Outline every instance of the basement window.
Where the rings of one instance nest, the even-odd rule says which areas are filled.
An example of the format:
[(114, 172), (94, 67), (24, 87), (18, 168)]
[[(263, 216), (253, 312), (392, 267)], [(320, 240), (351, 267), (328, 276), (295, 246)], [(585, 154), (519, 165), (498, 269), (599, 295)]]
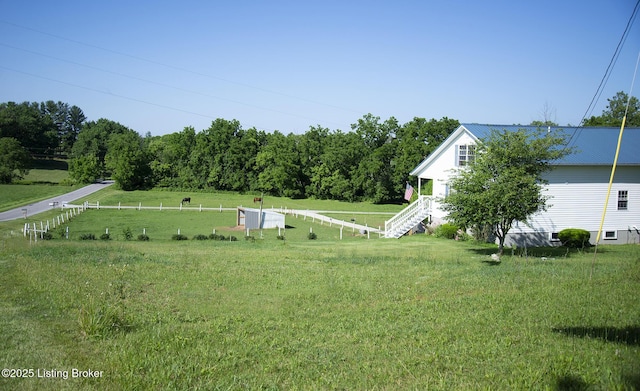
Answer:
[(605, 231), (604, 234), (604, 239), (607, 240), (613, 240), (617, 239), (617, 231)]
[(552, 232), (550, 236), (550, 240), (553, 242), (559, 242), (560, 240), (558, 236), (558, 232)]

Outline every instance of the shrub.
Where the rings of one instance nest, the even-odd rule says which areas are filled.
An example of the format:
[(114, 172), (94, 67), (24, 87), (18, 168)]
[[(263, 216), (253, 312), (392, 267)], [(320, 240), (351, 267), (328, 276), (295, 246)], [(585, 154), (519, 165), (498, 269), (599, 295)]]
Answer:
[(246, 241), (255, 242), (255, 237), (250, 235), (246, 235), (248, 236), (245, 236), (245, 239)]
[(54, 231), (55, 231), (56, 235), (57, 236), (64, 239), (65, 237), (66, 239), (66, 228), (62, 226), (58, 226)]
[(193, 240), (207, 240), (210, 238), (206, 235), (202, 234), (198, 234), (193, 237)]
[(313, 232), (310, 232), (307, 236), (309, 240), (316, 240), (317, 238), (317, 234)]
[(123, 235), (125, 240), (132, 240), (133, 236), (133, 234), (131, 228), (127, 227), (124, 229), (123, 230)]
[(110, 234), (106, 233), (105, 233), (100, 236), (101, 241), (102, 240), (110, 240), (111, 238), (110, 239)]
[(42, 239), (45, 240), (49, 240), (53, 239), (53, 234), (50, 232), (46, 232), (42, 233)]
[(140, 241), (149, 241), (150, 239), (148, 235), (144, 234), (140, 234), (139, 236), (138, 234), (137, 240)]
[(439, 237), (450, 239), (454, 239), (456, 236), (459, 229), (459, 227), (449, 223), (444, 223), (435, 228), (434, 232), (434, 236)]
[(223, 235), (217, 234), (213, 234), (213, 233), (208, 236), (209, 239), (214, 240), (222, 241), (226, 240), (225, 236)]
[(285, 236), (283, 235), (278, 235), (277, 238), (279, 240), (283, 240), (283, 241), (285, 240)]
[(180, 234), (174, 234), (171, 239), (174, 240), (188, 240), (188, 237), (186, 235)]
[(237, 237), (233, 236), (230, 236), (229, 239), (231, 241), (236, 241), (238, 240)]
[(86, 233), (88, 234), (82, 234), (79, 236), (80, 240), (96, 240), (96, 239), (95, 235), (91, 233)]
[(571, 248), (582, 248), (590, 246), (590, 232), (583, 229), (572, 228), (568, 228), (563, 230), (558, 233), (558, 238), (561, 242), (563, 246)]

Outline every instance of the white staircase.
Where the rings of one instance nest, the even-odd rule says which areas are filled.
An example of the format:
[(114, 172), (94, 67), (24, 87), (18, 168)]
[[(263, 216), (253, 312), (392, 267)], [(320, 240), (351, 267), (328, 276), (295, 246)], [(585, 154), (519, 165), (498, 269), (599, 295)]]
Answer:
[(432, 198), (429, 196), (419, 196), (419, 198), (393, 217), (385, 222), (385, 238), (399, 238), (428, 217), (431, 213), (431, 206)]

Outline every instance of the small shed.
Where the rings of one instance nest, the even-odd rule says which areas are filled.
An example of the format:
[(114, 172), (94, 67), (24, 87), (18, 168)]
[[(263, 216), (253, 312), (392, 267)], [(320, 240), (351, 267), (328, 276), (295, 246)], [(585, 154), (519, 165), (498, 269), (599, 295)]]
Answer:
[(245, 228), (246, 229), (257, 229), (261, 228), (265, 229), (274, 228), (285, 228), (285, 215), (271, 210), (262, 210), (262, 216), (260, 219), (260, 209), (241, 207), (237, 207), (237, 225)]

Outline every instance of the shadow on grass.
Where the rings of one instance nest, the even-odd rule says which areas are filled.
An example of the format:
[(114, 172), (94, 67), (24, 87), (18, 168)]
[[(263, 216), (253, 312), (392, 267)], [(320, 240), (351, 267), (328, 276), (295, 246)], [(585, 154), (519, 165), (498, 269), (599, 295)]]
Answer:
[(565, 375), (558, 378), (556, 384), (555, 390), (560, 391), (580, 391), (589, 389), (588, 384), (584, 380), (577, 376), (571, 375)]
[(604, 326), (606, 327), (568, 327), (552, 328), (553, 331), (569, 336), (585, 338), (596, 338), (610, 342), (626, 344), (632, 346), (640, 346), (640, 326), (630, 326), (622, 328)]
[(489, 266), (497, 266), (501, 264), (501, 261), (491, 260), (483, 260), (482, 263), (484, 263), (488, 265)]

